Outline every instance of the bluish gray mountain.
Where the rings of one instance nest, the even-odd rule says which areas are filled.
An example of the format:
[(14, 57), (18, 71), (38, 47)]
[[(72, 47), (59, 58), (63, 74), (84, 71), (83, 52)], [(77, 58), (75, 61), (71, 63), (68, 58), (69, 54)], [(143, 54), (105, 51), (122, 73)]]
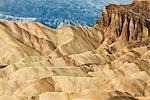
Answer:
[(132, 0), (0, 0), (0, 20), (18, 21), (25, 22), (32, 22), (37, 21), (35, 22), (40, 22), (52, 28), (59, 28), (64, 26), (65, 25), (93, 26), (96, 20), (100, 17), (103, 10), (105, 6), (111, 3), (127, 4), (132, 2)]

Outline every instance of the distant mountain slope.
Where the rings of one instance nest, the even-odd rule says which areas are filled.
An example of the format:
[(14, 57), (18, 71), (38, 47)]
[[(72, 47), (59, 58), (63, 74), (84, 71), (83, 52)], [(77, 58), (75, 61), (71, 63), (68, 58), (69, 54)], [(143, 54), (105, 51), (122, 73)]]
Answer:
[[(29, 22), (35, 21), (40, 22), (52, 28), (58, 28), (62, 27), (66, 25), (70, 25), (87, 26), (93, 26), (94, 24), (101, 14), (105, 6), (106, 5), (110, 3), (129, 3), (132, 1), (130, 0), (87, 0), (0, 0), (0, 15), (0, 20), (21, 21), (31, 21)], [(30, 19), (33, 18), (34, 20)]]

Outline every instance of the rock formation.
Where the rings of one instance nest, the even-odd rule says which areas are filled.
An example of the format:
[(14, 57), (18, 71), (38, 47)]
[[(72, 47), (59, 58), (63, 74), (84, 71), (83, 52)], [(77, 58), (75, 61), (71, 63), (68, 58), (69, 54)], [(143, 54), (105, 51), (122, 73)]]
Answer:
[(95, 26), (93, 27), (66, 26), (60, 29), (51, 29), (39, 23), (28, 23), (6, 22), (1, 21), (0, 24), (0, 91), (0, 100), (150, 100), (150, 8), (150, 1), (135, 1), (129, 5), (108, 5), (105, 10), (101, 19), (97, 21)]

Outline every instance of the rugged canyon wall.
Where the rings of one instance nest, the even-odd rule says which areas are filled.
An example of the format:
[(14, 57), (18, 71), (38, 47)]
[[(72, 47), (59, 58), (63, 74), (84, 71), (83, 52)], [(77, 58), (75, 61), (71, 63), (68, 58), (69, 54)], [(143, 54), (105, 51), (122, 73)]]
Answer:
[[(144, 44), (149, 44), (150, 30), (150, 5), (149, 1), (133, 1), (133, 3), (128, 5), (116, 5), (112, 4), (108, 6), (106, 6), (106, 9), (103, 14), (102, 18), (96, 22), (95, 28), (102, 31), (105, 35), (106, 38), (111, 38), (112, 41), (113, 39), (113, 44), (115, 40), (116, 41), (127, 43), (125, 45), (134, 45), (141, 44), (146, 45)], [(122, 44), (123, 45), (124, 47), (124, 44)]]
[(131, 4), (127, 5), (108, 5), (105, 10), (101, 19), (97, 21), (95, 26), (93, 27), (66, 26), (60, 29), (51, 29), (39, 23), (31, 23), (5, 22), (1, 21), (0, 24), (0, 100), (149, 100), (150, 98), (150, 27), (150, 1), (135, 1)]

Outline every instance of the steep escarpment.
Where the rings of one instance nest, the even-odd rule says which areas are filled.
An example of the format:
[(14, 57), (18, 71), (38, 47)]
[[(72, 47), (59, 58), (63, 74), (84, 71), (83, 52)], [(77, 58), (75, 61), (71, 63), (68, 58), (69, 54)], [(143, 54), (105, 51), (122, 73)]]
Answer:
[(150, 44), (149, 37), (150, 39), (149, 10), (149, 1), (135, 1), (129, 5), (108, 5), (105, 10), (101, 19), (96, 23), (95, 27), (66, 26), (60, 29), (51, 29), (39, 23), (30, 23), (0, 22), (0, 93), (0, 100), (150, 100)]
[(100, 29), (102, 28), (106, 36), (114, 37), (115, 39), (119, 39), (118, 38), (122, 40), (131, 42), (134, 41), (144, 41), (149, 40), (150, 32), (150, 13), (149, 5), (150, 5), (149, 1), (144, 1), (138, 2), (140, 1), (134, 1), (132, 4), (128, 5), (115, 5), (113, 4), (106, 7), (106, 9), (103, 14), (102, 18), (98, 21), (97, 22), (95, 27), (98, 29)]

